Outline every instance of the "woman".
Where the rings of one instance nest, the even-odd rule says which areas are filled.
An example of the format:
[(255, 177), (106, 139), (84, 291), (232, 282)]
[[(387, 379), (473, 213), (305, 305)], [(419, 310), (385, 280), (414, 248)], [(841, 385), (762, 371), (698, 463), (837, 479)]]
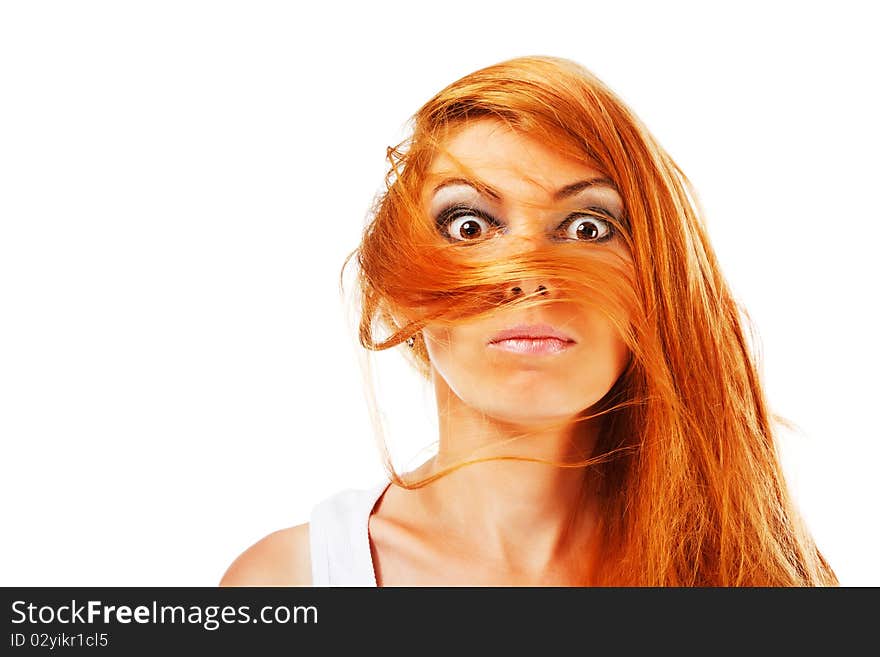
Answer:
[[(402, 478), (385, 455), (390, 480), (368, 491), (342, 491), (316, 506), (309, 522), (269, 535), (238, 557), (220, 583), (227, 585), (591, 585), (690, 586), (835, 585), (838, 581), (800, 519), (785, 482), (776, 451), (773, 423), (739, 307), (720, 271), (689, 181), (629, 108), (589, 71), (567, 59), (525, 56), (479, 70), (446, 87), (416, 113), (411, 138), (388, 153), (391, 166), (383, 195), (359, 246), (360, 341), (367, 349), (382, 350), (406, 342), (413, 366), (434, 385), (439, 415), (438, 455)], [(377, 321), (392, 334), (378, 342), (373, 333)]]

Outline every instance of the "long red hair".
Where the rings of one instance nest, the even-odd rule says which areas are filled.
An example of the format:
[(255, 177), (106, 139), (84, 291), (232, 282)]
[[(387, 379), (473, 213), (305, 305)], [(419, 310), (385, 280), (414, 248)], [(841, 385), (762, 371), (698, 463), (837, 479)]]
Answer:
[[(435, 95), (413, 116), (411, 136), (387, 152), (390, 166), (383, 191), (375, 204), (356, 253), (361, 346), (374, 351), (391, 348), (411, 336), (416, 340), (407, 357), (423, 378), (430, 378), (430, 361), (418, 329), (430, 322), (450, 324), (486, 316), (502, 307), (541, 305), (540, 294), (507, 301), (500, 293), (508, 280), (525, 274), (552, 277), (566, 302), (597, 307), (614, 323), (633, 354), (630, 363), (602, 400), (575, 421), (601, 419), (598, 441), (590, 459), (561, 465), (593, 468), (600, 502), (602, 558), (591, 582), (599, 585), (748, 586), (836, 585), (837, 579), (804, 525), (787, 488), (776, 447), (775, 423), (787, 423), (768, 410), (755, 351), (755, 333), (745, 308), (734, 299), (711, 247), (696, 194), (689, 180), (631, 110), (608, 87), (580, 64), (561, 58), (534, 56), (508, 60), (464, 76)], [(420, 201), (429, 166), (453, 130), (486, 117), (500, 122), (600, 171), (614, 182), (626, 206), (625, 215), (614, 222), (632, 257), (629, 263), (589, 244), (556, 244), (504, 258), (492, 258), (492, 246), (443, 241)], [(419, 483), (402, 481), (380, 439), (388, 470), (396, 484), (413, 488), (475, 460), (462, 463)], [(380, 329), (390, 332), (384, 340), (375, 340)]]

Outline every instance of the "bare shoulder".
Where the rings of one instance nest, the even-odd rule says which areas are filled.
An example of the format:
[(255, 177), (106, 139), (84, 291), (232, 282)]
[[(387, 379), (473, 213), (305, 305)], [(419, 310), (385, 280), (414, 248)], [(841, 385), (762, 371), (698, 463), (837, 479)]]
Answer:
[(274, 532), (266, 536), (243, 552), (229, 567), (220, 582), (220, 586), (312, 586), (309, 535), (309, 523), (304, 523)]

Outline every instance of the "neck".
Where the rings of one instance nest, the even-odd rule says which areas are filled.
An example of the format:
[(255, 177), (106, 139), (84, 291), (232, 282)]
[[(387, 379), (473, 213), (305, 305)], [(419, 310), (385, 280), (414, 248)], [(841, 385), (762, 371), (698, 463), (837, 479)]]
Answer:
[[(426, 508), (444, 537), (498, 567), (535, 575), (558, 570), (561, 564), (581, 560), (596, 523), (595, 498), (589, 471), (581, 467), (562, 467), (535, 462), (508, 459), (484, 461), (462, 467), (428, 484), (424, 490)], [(516, 434), (532, 429), (527, 426), (494, 419), (466, 406), (444, 386), (438, 386), (438, 408), (445, 409), (440, 419), (439, 453), (419, 469), (418, 478), (439, 472), (453, 464), (486, 457), (513, 456), (563, 463), (584, 460), (592, 454), (597, 428), (595, 423), (571, 423), (566, 427), (536, 431), (527, 437), (511, 440)]]

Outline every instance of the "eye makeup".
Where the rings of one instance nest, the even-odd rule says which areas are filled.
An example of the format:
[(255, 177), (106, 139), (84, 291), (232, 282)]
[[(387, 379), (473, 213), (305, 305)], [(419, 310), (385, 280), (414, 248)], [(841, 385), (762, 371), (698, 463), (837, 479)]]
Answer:
[[(493, 228), (503, 229), (505, 225), (487, 212), (462, 202), (456, 202), (440, 209), (435, 218), (435, 226), (442, 235), (456, 242), (477, 242), (480, 238), (473, 240), (463, 240), (452, 238), (448, 232), (449, 225), (455, 220), (465, 217), (472, 217), (484, 221)], [(588, 221), (598, 222), (606, 226), (606, 234), (596, 239), (582, 241), (593, 243), (602, 243), (611, 240), (617, 233), (617, 228), (614, 224), (620, 221), (606, 208), (598, 206), (589, 206), (572, 212), (562, 221), (557, 229), (563, 229), (574, 223), (581, 221)], [(576, 237), (570, 241), (579, 241)]]

